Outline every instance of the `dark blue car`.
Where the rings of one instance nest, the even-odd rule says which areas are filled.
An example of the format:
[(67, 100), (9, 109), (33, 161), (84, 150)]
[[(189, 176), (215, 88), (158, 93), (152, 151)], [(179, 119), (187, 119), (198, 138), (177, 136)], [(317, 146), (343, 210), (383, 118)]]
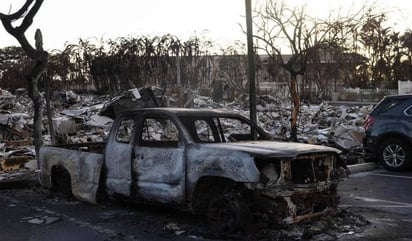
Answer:
[(393, 171), (402, 171), (410, 168), (412, 161), (412, 95), (393, 95), (384, 97), (374, 108), (369, 115), (365, 123), (365, 132), (364, 145), (381, 164), (387, 169)]

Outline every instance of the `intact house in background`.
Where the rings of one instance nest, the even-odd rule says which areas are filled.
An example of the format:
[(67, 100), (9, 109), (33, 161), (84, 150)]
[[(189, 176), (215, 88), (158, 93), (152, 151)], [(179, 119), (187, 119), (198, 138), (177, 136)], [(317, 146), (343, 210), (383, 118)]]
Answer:
[[(325, 46), (308, 51), (306, 70), (304, 75), (298, 76), (298, 84), (299, 92), (302, 98), (310, 99), (314, 102), (317, 98), (326, 99), (333, 99), (335, 94), (345, 87), (349, 87), (351, 82), (355, 81), (357, 67), (363, 64), (367, 59), (360, 55), (353, 53), (346, 53), (340, 49)], [(277, 95), (284, 93), (289, 93), (289, 86), (290, 74), (275, 61), (266, 55), (259, 55), (261, 68), (265, 72), (258, 80), (259, 85), (258, 88), (261, 93), (274, 93)], [(283, 62), (287, 62), (293, 55), (282, 55)]]
[[(367, 58), (355, 53), (347, 53), (340, 48), (333, 48), (326, 45), (309, 51), (306, 69), (304, 76), (298, 76), (298, 84), (299, 92), (301, 97), (312, 101), (319, 99), (325, 99), (330, 100), (338, 98), (337, 96), (342, 89), (351, 85), (356, 79), (356, 71), (358, 67), (366, 62)], [(247, 89), (248, 85), (246, 67), (247, 61), (244, 55), (229, 56), (216, 56), (210, 60), (214, 63), (209, 64), (216, 69), (216, 78), (212, 81), (210, 91), (214, 99), (229, 99), (236, 97), (243, 93), (248, 93)], [(290, 79), (290, 75), (288, 71), (280, 65), (280, 63), (268, 55), (256, 55), (256, 81), (258, 94), (263, 95), (272, 95), (282, 98), (288, 96), (290, 92), (289, 87)], [(293, 55), (281, 55), (285, 64)]]

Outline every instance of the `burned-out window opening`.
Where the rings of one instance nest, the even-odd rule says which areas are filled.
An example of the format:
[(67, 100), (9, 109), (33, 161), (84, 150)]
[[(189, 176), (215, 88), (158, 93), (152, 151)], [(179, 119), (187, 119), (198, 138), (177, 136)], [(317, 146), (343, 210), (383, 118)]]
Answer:
[(231, 118), (219, 118), (219, 122), (221, 126), (221, 130), (225, 140), (225, 142), (247, 141), (253, 140), (252, 134), (252, 128), (250, 124), (239, 119)]
[(190, 117), (184, 116), (180, 118), (180, 120), (184, 125), (193, 139), (196, 143), (220, 143), (221, 141), (220, 142), (221, 137), (219, 135), (218, 127), (213, 120), (215, 118), (201, 116), (203, 117)]
[[(206, 116), (190, 117), (183, 115), (178, 117), (186, 128), (193, 139), (197, 143), (222, 143), (227, 142), (250, 141), (254, 140), (252, 133), (252, 124), (245, 120), (239, 117), (235, 118), (223, 115), (221, 116)], [(256, 132), (259, 140), (269, 139), (259, 127), (253, 127)]]
[(143, 123), (140, 140), (140, 145), (144, 146), (163, 147), (177, 147), (179, 142), (179, 133), (178, 129), (174, 123), (170, 119), (160, 118), (146, 118)]
[(217, 141), (215, 139), (213, 133), (213, 132), (209, 124), (204, 120), (195, 120), (194, 123), (196, 134), (200, 142), (208, 142), (212, 143)]
[(134, 120), (130, 120), (130, 119), (128, 120), (122, 120), (117, 131), (116, 136), (116, 141), (122, 143), (130, 143), (132, 135), (134, 128)]

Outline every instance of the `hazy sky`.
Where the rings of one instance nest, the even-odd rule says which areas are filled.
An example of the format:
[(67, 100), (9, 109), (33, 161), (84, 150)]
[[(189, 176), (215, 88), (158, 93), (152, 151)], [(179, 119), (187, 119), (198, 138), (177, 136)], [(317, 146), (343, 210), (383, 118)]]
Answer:
[[(44, 0), (43, 4), (26, 35), (31, 42), (34, 37), (34, 33), (37, 27), (42, 30), (44, 42), (44, 48), (48, 50), (57, 49), (62, 49), (65, 43), (78, 43), (78, 38), (95, 38), (112, 39), (120, 37), (148, 35), (153, 36), (158, 36), (168, 33), (175, 35), (184, 40), (193, 35), (199, 36), (207, 29), (206, 37), (222, 45), (229, 44), (237, 40), (245, 41), (245, 36), (241, 31), (238, 23), (245, 24), (245, 0), (119, 0), (115, 1), (101, 0)], [(412, 22), (408, 15), (412, 13), (412, 4), (405, 0), (376, 0), (383, 9), (394, 12), (390, 19), (400, 28), (412, 27)], [(285, 1), (289, 4), (293, 2), (300, 4), (307, 1), (307, 9), (318, 15), (327, 15), (330, 9), (342, 8), (350, 9), (353, 2), (349, 0), (296, 0), (292, 1)], [(0, 12), (4, 13), (13, 12), (22, 6), (25, 0), (0, 0)], [(16, 40), (9, 36), (1, 24), (0, 29), (0, 47), (18, 44)], [(252, 2), (262, 2), (265, 0), (252, 0)], [(357, 3), (365, 1), (358, 0)]]

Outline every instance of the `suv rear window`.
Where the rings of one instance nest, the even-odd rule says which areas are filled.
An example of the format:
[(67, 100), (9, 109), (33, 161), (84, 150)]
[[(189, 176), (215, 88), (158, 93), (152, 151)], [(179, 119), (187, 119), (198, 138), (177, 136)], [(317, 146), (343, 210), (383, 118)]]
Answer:
[(381, 114), (386, 112), (390, 110), (403, 103), (408, 99), (405, 98), (389, 98), (385, 99), (380, 103), (377, 105), (373, 112), (375, 114)]

